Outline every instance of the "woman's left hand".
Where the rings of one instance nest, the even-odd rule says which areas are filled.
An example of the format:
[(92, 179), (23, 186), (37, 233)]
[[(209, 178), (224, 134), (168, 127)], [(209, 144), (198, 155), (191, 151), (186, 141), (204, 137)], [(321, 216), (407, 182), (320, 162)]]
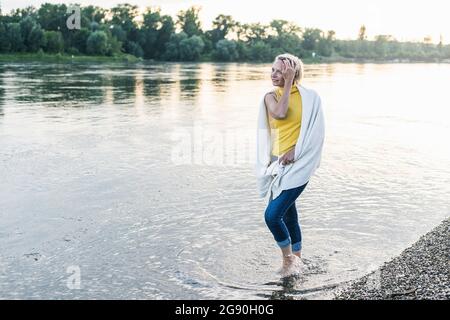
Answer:
[(290, 164), (294, 162), (295, 152), (295, 147), (289, 151), (281, 156), (279, 160), (279, 163), (286, 165)]

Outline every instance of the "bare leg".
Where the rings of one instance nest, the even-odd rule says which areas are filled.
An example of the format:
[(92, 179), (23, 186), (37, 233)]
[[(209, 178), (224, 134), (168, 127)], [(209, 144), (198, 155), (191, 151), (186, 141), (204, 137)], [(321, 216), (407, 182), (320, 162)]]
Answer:
[(290, 244), (289, 246), (282, 248), (281, 249), (283, 257), (283, 263), (282, 267), (279, 272), (283, 277), (291, 275), (299, 272), (299, 260), (298, 256), (293, 254), (292, 251)]
[(291, 255), (292, 254), (292, 250), (290, 245), (288, 246), (287, 246), (283, 248), (281, 248), (282, 253), (283, 257), (283, 259), (287, 256)]

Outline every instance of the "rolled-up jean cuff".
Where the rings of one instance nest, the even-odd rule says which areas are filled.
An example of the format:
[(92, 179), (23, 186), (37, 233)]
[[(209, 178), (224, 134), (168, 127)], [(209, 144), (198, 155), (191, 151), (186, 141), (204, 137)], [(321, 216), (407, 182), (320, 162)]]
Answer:
[(295, 252), (301, 251), (302, 246), (301, 243), (302, 242), (297, 242), (299, 243), (292, 244), (292, 251)]
[(288, 246), (292, 243), (291, 242), (289, 238), (283, 241), (279, 242), (277, 242), (277, 243), (280, 248), (283, 248)]

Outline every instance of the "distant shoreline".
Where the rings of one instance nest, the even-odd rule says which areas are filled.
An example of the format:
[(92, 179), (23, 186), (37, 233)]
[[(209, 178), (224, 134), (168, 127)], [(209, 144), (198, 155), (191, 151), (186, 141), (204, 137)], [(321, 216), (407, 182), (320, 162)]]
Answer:
[(0, 54), (0, 62), (50, 62), (54, 63), (81, 62), (120, 62), (133, 63), (142, 62), (143, 60), (132, 55), (126, 54), (119, 55), (113, 56), (101, 56), (79, 55), (62, 54), (32, 53), (18, 53), (14, 54)]
[[(207, 59), (198, 61), (173, 61), (147, 60), (128, 54), (124, 54), (112, 56), (71, 55), (67, 54), (29, 53), (16, 53), (14, 54), (0, 54), (0, 62), (49, 62), (56, 63), (79, 62), (91, 62), (108, 63), (112, 62), (125, 63), (140, 63), (144, 62), (159, 63), (157, 62), (166, 63), (170, 62), (177, 63), (259, 63), (263, 64), (271, 62), (233, 61), (227, 62), (211, 60)], [(368, 64), (391, 64), (396, 63), (400, 64), (427, 63), (437, 63), (448, 64), (450, 63), (450, 59), (440, 60), (436, 59), (430, 60), (390, 59), (391, 60), (367, 59), (336, 57), (331, 57), (327, 58), (323, 57), (317, 58), (302, 58), (303, 64), (324, 64), (345, 63)]]
[(405, 250), (397, 257), (386, 263), (375, 271), (359, 279), (348, 283), (335, 293), (335, 300), (450, 300), (450, 272), (448, 266), (450, 247), (450, 218), (447, 218), (437, 227), (422, 237), (414, 244)]

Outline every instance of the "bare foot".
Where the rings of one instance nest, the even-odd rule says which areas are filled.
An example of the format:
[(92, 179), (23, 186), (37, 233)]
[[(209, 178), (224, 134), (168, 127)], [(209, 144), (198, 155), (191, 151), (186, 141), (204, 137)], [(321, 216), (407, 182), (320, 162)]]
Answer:
[(297, 251), (299, 252), (294, 252), (292, 253), (301, 259), (301, 251)]
[(300, 258), (296, 255), (291, 254), (289, 255), (284, 257), (283, 261), (283, 265), (281, 269), (280, 269), (278, 273), (283, 277), (287, 277), (296, 274), (300, 273), (301, 269), (301, 262)]

